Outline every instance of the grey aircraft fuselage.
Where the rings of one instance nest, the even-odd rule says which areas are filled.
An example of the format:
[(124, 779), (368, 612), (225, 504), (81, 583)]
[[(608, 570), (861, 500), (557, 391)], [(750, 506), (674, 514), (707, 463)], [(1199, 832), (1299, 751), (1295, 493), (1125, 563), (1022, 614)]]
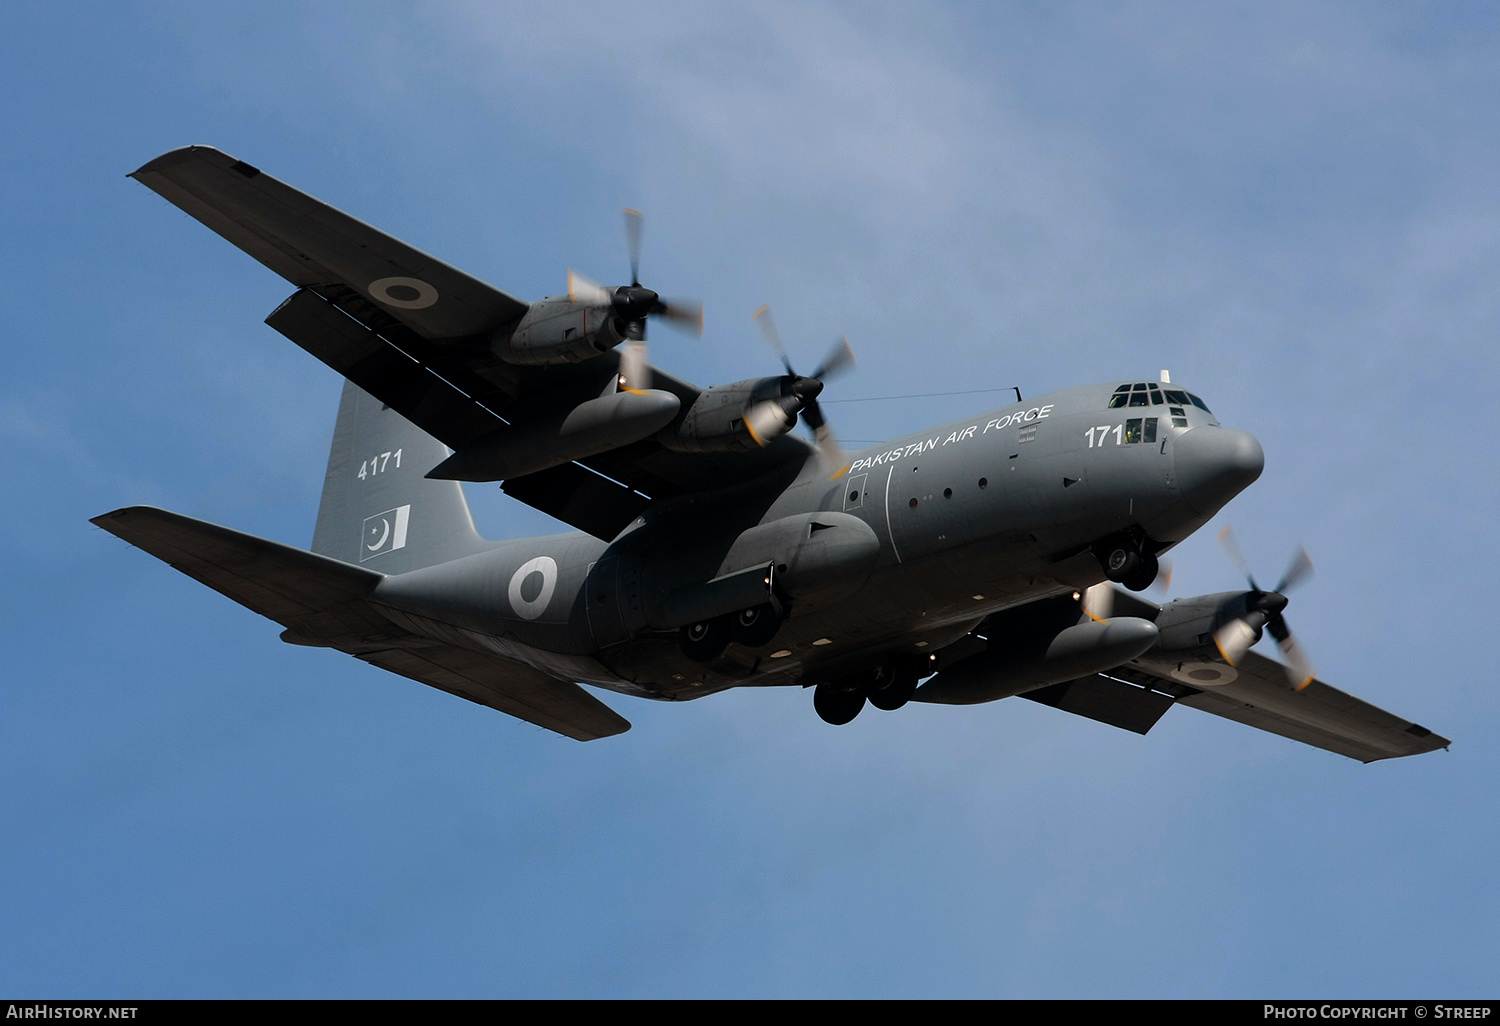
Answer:
[[(1094, 546), (1101, 537), (1129, 535), (1160, 552), (1188, 537), (1261, 473), (1261, 445), (1246, 432), (1223, 428), (1203, 405), (1122, 405), (1114, 383), (1069, 389), (946, 424), (853, 454), (848, 469), (832, 479), (811, 445), (802, 463), (734, 487), (655, 503), (611, 544), (581, 533), (507, 541), (467, 558), (385, 578), (370, 597), (386, 616), (416, 633), (528, 663), (549, 674), (647, 698), (682, 701), (740, 685), (813, 684), (894, 655), (922, 655), (958, 641), (990, 613), (1098, 584), (1106, 578)], [(676, 641), (682, 603), (704, 602), (702, 581), (713, 579), (725, 590), (724, 611), (747, 603), (731, 594), (737, 580), (764, 587), (772, 576), (789, 612), (770, 646), (756, 651), (733, 644), (707, 664), (687, 659)]]

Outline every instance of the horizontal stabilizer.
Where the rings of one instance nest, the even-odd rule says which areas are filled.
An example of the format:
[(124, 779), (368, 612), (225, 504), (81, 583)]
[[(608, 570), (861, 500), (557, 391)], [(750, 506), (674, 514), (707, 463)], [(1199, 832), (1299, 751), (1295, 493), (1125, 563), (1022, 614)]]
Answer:
[(410, 636), (363, 601), (383, 575), (347, 563), (156, 508), (139, 506), (121, 509), (93, 518), (91, 522), (173, 566), (178, 570), (248, 608), (287, 627), (299, 642), (346, 648)]
[(554, 679), (528, 666), (490, 655), (431, 641), (395, 625), (364, 601), (383, 574), (209, 523), (151, 507), (128, 507), (93, 518), (92, 522), (244, 606), (289, 628), (283, 639), (296, 643), (333, 647), (382, 668), (578, 740), (590, 740), (625, 732), (631, 724), (576, 683)]
[(630, 729), (630, 723), (576, 683), (560, 681), (530, 667), (455, 646), (435, 645), (421, 648), (396, 648), (360, 654), (359, 658), (381, 668), (535, 724), (582, 742), (620, 734)]

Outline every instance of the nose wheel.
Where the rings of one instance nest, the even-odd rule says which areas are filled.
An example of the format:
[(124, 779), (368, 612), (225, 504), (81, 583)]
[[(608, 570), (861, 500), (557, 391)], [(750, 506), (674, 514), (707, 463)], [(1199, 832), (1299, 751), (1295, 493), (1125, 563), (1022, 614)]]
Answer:
[(1105, 542), (1096, 547), (1096, 554), (1107, 578), (1133, 591), (1143, 591), (1155, 581), (1159, 571), (1159, 563), (1154, 555), (1143, 551), (1132, 539), (1116, 538)]

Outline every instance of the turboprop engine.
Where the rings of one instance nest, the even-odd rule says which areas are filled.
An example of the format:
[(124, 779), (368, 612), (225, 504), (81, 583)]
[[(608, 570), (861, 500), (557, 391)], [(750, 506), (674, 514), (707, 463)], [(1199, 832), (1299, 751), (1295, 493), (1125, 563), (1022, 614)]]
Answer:
[(594, 358), (615, 347), (627, 338), (627, 323), (611, 306), (577, 303), (567, 297), (550, 297), (531, 304), (527, 312), (513, 328), (497, 332), (492, 344), (495, 353), (508, 363), (535, 365), (544, 364), (575, 363)]
[(788, 375), (747, 380), (705, 389), (688, 410), (677, 429), (662, 436), (663, 444), (678, 451), (699, 452), (749, 451), (764, 446), (793, 427), (801, 410), (822, 391), (823, 385), (819, 380)]

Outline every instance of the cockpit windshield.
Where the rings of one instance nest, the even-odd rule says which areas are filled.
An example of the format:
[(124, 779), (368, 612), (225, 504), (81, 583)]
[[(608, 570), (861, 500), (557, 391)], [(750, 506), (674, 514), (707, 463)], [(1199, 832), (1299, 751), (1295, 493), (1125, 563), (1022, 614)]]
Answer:
[(1207, 413), (1212, 413), (1202, 399), (1194, 394), (1180, 389), (1164, 388), (1153, 381), (1121, 384), (1109, 398), (1108, 407), (1112, 409), (1128, 407), (1153, 406), (1167, 404), (1182, 406), (1190, 403)]

